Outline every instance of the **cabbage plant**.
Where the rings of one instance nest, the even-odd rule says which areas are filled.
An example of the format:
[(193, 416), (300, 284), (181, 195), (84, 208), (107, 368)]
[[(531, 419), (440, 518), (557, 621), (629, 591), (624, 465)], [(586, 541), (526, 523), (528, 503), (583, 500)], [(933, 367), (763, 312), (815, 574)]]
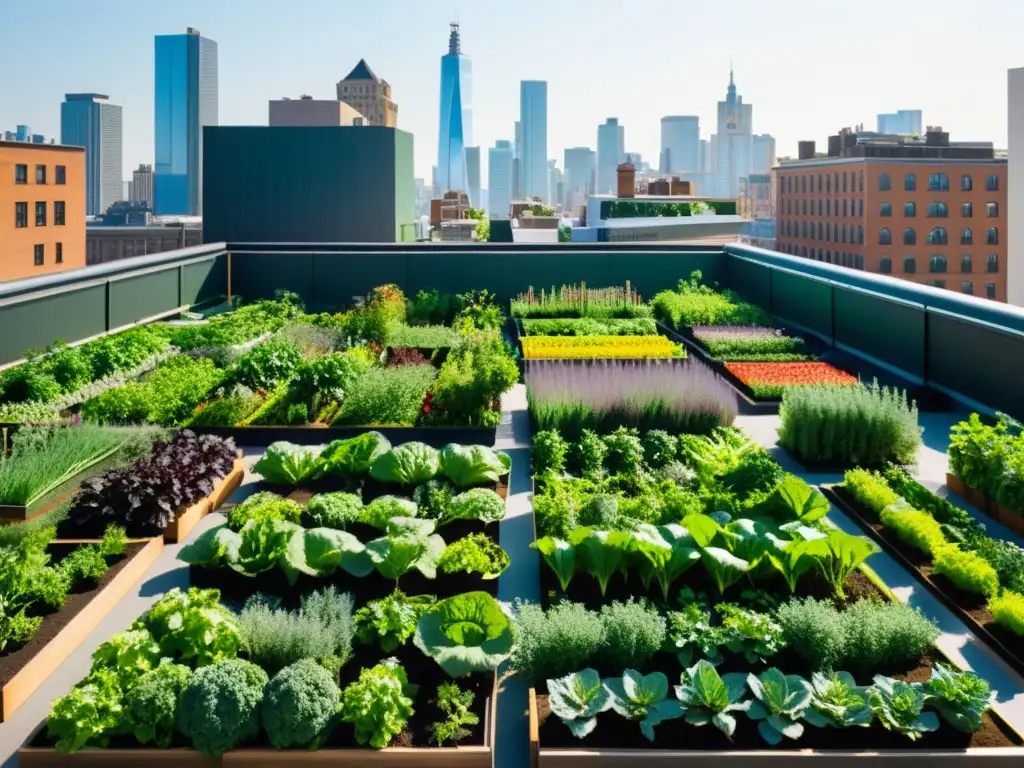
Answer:
[(511, 460), (507, 455), (482, 445), (469, 445), (449, 444), (441, 450), (439, 458), (440, 472), (458, 487), (468, 487), (487, 484), (496, 484), (501, 476), (510, 472)]
[(991, 690), (987, 682), (973, 673), (957, 671), (937, 662), (933, 667), (930, 680), (925, 684), (926, 702), (956, 729), (965, 733), (973, 733), (981, 728), (983, 715), (990, 707)]
[(432, 479), (438, 474), (440, 469), (439, 454), (437, 450), (421, 442), (409, 442), (381, 454), (375, 459), (370, 467), (370, 476), (379, 482), (411, 486), (420, 484)]
[(302, 483), (318, 479), (323, 475), (324, 466), (318, 449), (296, 445), (288, 442), (279, 441), (271, 444), (252, 468), (253, 472), (260, 475), (269, 483), (296, 486)]
[(880, 675), (876, 675), (869, 693), (869, 701), (873, 714), (886, 729), (906, 735), (910, 740), (916, 740), (926, 733), (937, 730), (939, 726), (939, 717), (935, 712), (923, 711), (927, 700), (924, 688), (921, 683), (909, 683)]
[(436, 661), (450, 677), (460, 677), (471, 673), (493, 671), (511, 654), (513, 643), (511, 622), (496, 600), (486, 592), (478, 591), (465, 593), (440, 601), (420, 617), (413, 642), (419, 649)]
[(588, 668), (561, 678), (547, 680), (548, 702), (551, 712), (560, 718), (576, 738), (582, 739), (593, 731), (597, 723), (596, 716), (612, 707), (612, 697), (608, 689), (602, 682), (596, 670)]
[(700, 726), (711, 723), (730, 738), (737, 727), (733, 712), (747, 712), (753, 700), (743, 700), (747, 690), (747, 678), (743, 673), (730, 673), (720, 676), (712, 664), (706, 660), (702, 660), (681, 674), (681, 684), (675, 687), (675, 693), (685, 710), (685, 721), (693, 725)]
[(632, 721), (639, 722), (642, 734), (651, 742), (655, 736), (654, 728), (666, 720), (677, 719), (683, 715), (683, 705), (677, 700), (668, 698), (669, 684), (665, 675), (658, 671), (645, 676), (635, 670), (627, 669), (621, 678), (612, 678), (604, 681), (604, 685), (611, 697), (611, 706), (618, 714)]
[(812, 689), (809, 683), (803, 678), (797, 675), (785, 675), (776, 668), (770, 668), (759, 675), (749, 674), (746, 683), (757, 700), (750, 703), (747, 713), (751, 719), (758, 722), (758, 730), (763, 739), (770, 744), (775, 745), (781, 743), (783, 737), (796, 740), (803, 735), (804, 727), (801, 721), (811, 699)]
[(868, 701), (867, 686), (858, 686), (850, 673), (841, 671), (828, 675), (818, 672), (813, 673), (810, 683), (812, 690), (809, 706), (804, 712), (804, 720), (815, 727), (829, 727), (841, 728), (857, 726), (867, 727), (870, 723), (872, 715)]

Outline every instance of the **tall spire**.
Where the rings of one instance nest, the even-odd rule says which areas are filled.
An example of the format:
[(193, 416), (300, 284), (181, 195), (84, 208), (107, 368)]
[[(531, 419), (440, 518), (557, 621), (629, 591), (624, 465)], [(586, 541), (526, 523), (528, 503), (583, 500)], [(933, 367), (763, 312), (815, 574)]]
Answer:
[(728, 90), (728, 94), (727, 99), (731, 99), (735, 98), (736, 92), (736, 87), (734, 81), (734, 77), (733, 64), (731, 59), (730, 62), (730, 76)]
[(461, 55), (461, 48), (459, 26), (458, 22), (451, 22), (450, 27), (449, 48), (448, 55)]

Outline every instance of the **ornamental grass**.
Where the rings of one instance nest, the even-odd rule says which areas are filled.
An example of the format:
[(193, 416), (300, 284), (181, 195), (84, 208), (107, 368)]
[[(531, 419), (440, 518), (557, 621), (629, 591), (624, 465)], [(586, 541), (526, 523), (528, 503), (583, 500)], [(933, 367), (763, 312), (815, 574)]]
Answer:
[(624, 287), (590, 288), (584, 282), (577, 285), (566, 285), (537, 292), (531, 287), (511, 302), (511, 316), (521, 318), (643, 318), (652, 316), (652, 309), (645, 305), (642, 299), (627, 280)]
[(795, 387), (814, 386), (849, 386), (858, 384), (858, 379), (828, 363), (818, 361), (814, 362), (725, 362), (725, 368), (750, 388), (756, 398), (778, 398), (783, 396), (787, 390)]
[(685, 357), (685, 353), (681, 346), (660, 335), (646, 336), (529, 336), (521, 338), (525, 359), (649, 359)]
[(583, 364), (559, 361), (539, 362), (526, 360), (526, 382), (529, 411), (535, 431), (557, 429), (567, 440), (576, 441), (584, 428), (607, 433), (623, 425), (643, 430), (660, 429), (676, 433), (709, 433), (714, 427), (731, 425), (737, 415), (737, 401), (734, 391), (723, 379), (698, 361), (688, 360), (683, 362), (620, 360), (598, 361)]
[(692, 330), (695, 339), (705, 347), (713, 357), (720, 360), (777, 361), (795, 361), (812, 360), (813, 358), (805, 353), (805, 343), (802, 338), (785, 336), (779, 329), (756, 326), (695, 326)]

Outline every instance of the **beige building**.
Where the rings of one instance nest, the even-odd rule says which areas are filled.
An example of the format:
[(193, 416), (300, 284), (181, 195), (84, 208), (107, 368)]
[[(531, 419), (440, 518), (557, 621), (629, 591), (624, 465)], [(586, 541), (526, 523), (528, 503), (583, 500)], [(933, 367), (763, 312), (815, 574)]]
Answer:
[(140, 164), (138, 168), (133, 171), (133, 178), (131, 184), (131, 192), (129, 196), (130, 203), (145, 203), (152, 209), (154, 201), (154, 193), (153, 195), (154, 182), (153, 169), (151, 164)]
[(371, 124), (363, 114), (348, 104), (338, 100), (317, 100), (307, 95), (303, 95), (298, 99), (285, 98), (269, 102), (269, 127), (319, 127), (358, 126)]
[(362, 58), (348, 76), (337, 84), (337, 98), (360, 112), (372, 126), (397, 127), (398, 106), (391, 99), (391, 86), (385, 81), (380, 79), (370, 68)]

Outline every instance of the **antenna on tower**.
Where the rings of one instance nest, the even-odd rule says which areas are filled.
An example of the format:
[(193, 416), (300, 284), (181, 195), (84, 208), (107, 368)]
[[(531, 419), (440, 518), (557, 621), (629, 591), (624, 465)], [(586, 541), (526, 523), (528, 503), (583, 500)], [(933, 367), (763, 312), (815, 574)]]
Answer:
[(461, 44), (459, 27), (459, 23), (456, 16), (456, 20), (450, 22), (449, 55), (461, 55)]

